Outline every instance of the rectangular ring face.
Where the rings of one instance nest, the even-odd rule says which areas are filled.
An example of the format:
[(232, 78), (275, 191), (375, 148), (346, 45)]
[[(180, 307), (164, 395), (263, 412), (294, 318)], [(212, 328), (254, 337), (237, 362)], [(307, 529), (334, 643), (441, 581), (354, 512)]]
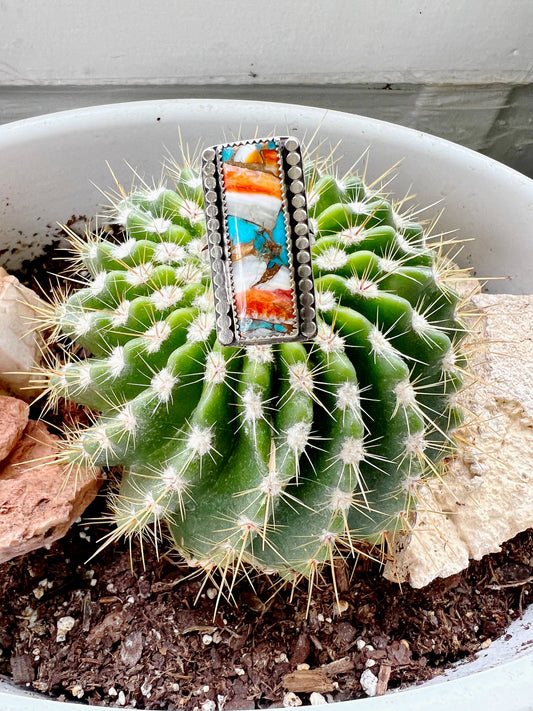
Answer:
[(309, 230), (302, 161), (298, 142), (295, 138), (274, 137), (218, 145), (204, 151), (202, 165), (209, 253), (211, 262), (218, 340), (225, 345), (241, 345), (301, 340), (312, 337), (316, 331), (314, 288), (310, 258)]

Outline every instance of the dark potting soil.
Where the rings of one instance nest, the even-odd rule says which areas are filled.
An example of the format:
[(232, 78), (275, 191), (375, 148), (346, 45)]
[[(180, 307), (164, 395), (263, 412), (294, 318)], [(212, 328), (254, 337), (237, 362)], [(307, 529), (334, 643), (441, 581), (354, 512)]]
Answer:
[[(377, 677), (377, 692), (430, 679), (456, 660), (470, 658), (497, 638), (531, 601), (533, 582), (533, 531), (523, 533), (502, 547), (502, 552), (471, 564), (470, 569), (417, 591), (385, 581), (379, 564), (362, 558), (336, 569), (337, 598), (328, 569), (310, 593), (305, 584), (280, 590), (264, 577), (236, 581), (229, 600), (217, 596), (218, 577), (208, 580), (146, 544), (143, 553), (136, 541), (114, 543), (89, 560), (110, 528), (105, 523), (87, 525), (105, 510), (103, 493), (63, 540), (51, 547), (0, 565), (0, 672), (20, 685), (65, 700), (80, 700), (92, 705), (161, 709), (250, 709), (310, 702), (312, 692), (317, 692), (330, 702), (366, 696), (359, 679), (367, 668)], [(36, 261), (24, 265), (17, 276), (39, 293), (49, 294), (64, 266), (54, 244)], [(84, 415), (74, 405), (46, 418), (54, 428)], [(35, 285), (35, 274), (40, 274), (41, 289)]]
[(328, 570), (310, 595), (305, 585), (274, 592), (267, 578), (241, 579), (233, 587), (231, 600), (217, 600), (216, 577), (209, 581), (163, 555), (158, 558), (150, 543), (144, 546), (144, 566), (139, 545), (121, 542), (110, 545), (89, 562), (99, 539), (110, 530), (105, 524), (89, 525), (85, 522), (101, 513), (104, 497), (99, 497), (79, 523), (49, 550), (40, 550), (0, 566), (0, 673), (11, 676), (16, 683), (62, 699), (81, 699), (90, 704), (157, 709), (247, 709), (280, 706), (287, 692), (294, 692), (305, 704), (313, 691), (331, 701), (366, 696), (359, 681), (363, 670), (370, 669), (378, 679), (378, 692), (431, 678), (455, 660), (471, 656), (490, 645), (522, 611), (529, 602), (533, 585), (533, 531), (525, 532), (503, 546), (503, 551), (472, 564), (469, 569), (418, 591), (383, 580), (379, 564), (362, 559), (337, 571), (338, 600)]

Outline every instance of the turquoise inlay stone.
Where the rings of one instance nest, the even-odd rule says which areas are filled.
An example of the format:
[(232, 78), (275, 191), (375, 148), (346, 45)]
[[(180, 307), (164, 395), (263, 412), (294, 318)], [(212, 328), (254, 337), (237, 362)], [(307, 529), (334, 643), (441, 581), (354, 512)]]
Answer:
[(233, 148), (228, 147), (224, 147), (221, 152), (222, 156), (222, 160), (225, 162), (229, 161), (233, 157), (235, 153), (235, 149)]
[(241, 218), (229, 215), (227, 220), (228, 230), (228, 234), (233, 245), (237, 245), (239, 243), (245, 244), (257, 240), (262, 233), (257, 225)]
[(232, 243), (236, 247), (240, 244), (244, 244), (248, 245), (253, 242), (253, 250), (257, 255), (261, 255), (268, 258), (268, 267), (272, 266), (276, 263), (289, 267), (289, 263), (286, 228), (284, 216), (283, 212), (280, 212), (274, 229), (271, 235), (269, 235), (257, 225), (241, 218), (230, 215), (227, 222), (228, 226), (228, 234)]

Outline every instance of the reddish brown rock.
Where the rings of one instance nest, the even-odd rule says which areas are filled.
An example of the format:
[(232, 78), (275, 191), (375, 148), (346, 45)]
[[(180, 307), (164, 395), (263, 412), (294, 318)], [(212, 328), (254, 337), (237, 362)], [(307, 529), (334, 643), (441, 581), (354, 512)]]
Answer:
[(0, 563), (53, 542), (64, 535), (72, 523), (94, 499), (101, 483), (100, 473), (79, 468), (68, 475), (66, 466), (53, 461), (57, 451), (59, 438), (49, 433), (44, 423), (30, 420), (22, 437), (0, 471)]
[(0, 462), (6, 458), (20, 439), (28, 421), (28, 405), (23, 401), (17, 398), (6, 396), (0, 396)]

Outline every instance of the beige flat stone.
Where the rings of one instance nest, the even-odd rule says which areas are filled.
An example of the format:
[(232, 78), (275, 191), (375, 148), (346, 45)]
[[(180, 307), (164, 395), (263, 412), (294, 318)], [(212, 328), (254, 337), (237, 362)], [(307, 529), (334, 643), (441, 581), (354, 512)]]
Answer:
[(0, 462), (2, 462), (10, 453), (21, 437), (28, 421), (28, 415), (29, 409), (27, 403), (17, 398), (4, 396), (0, 395)]
[(38, 391), (35, 387), (30, 387), (30, 373), (41, 363), (41, 337), (36, 331), (32, 331), (32, 321), (35, 317), (37, 309), (45, 305), (34, 292), (20, 284), (16, 277), (8, 274), (4, 269), (0, 267), (0, 387), (10, 393), (29, 401), (35, 396)]
[(478, 560), (486, 554), (499, 551), (502, 543), (533, 525), (533, 296), (478, 294), (472, 297), (472, 305), (486, 315), (479, 324), (476, 337), (466, 344), (475, 376), (460, 395), (459, 400), (465, 410), (466, 424), (460, 434), (468, 443), (461, 446), (457, 456), (449, 465), (447, 474), (441, 482), (435, 481), (420, 491), (416, 522), (411, 535), (404, 534), (396, 537), (393, 558), (385, 567), (385, 578), (400, 582), (408, 582), (415, 588), (423, 587), (437, 577), (446, 577), (466, 568), (470, 559)]
[(22, 437), (0, 470), (0, 563), (43, 546), (50, 544), (64, 535), (74, 521), (94, 499), (101, 483), (100, 470), (94, 471), (78, 468), (69, 473), (64, 465), (54, 461), (58, 446), (58, 437), (49, 433), (44, 423), (30, 420)]

